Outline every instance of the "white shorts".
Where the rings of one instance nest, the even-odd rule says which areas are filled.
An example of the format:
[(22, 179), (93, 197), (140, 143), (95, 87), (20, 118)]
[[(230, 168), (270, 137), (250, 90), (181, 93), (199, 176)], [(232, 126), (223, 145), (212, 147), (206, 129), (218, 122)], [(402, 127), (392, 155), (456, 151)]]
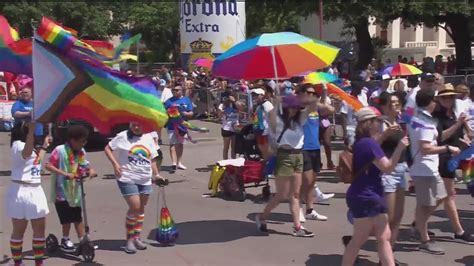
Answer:
[(179, 136), (179, 138), (174, 130), (168, 130), (168, 133), (169, 145), (184, 144), (185, 142), (186, 137), (187, 139), (187, 134), (184, 136)]
[(12, 182), (9, 186), (6, 196), (6, 213), (10, 218), (31, 220), (45, 217), (49, 212), (47, 200), (45, 194), (41, 185), (24, 185)]

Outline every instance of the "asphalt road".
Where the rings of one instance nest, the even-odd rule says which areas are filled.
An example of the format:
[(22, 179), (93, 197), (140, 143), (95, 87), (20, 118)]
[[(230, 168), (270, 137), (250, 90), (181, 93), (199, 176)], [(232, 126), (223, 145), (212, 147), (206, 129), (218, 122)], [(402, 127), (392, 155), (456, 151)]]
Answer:
[[(172, 247), (161, 247), (154, 245), (153, 232), (157, 225), (157, 189), (153, 194), (146, 209), (144, 236), (150, 245), (146, 251), (141, 251), (134, 255), (129, 255), (123, 252), (125, 232), (124, 224), (126, 205), (120, 194), (115, 181), (111, 177), (112, 169), (102, 152), (89, 152), (88, 157), (100, 175), (86, 184), (88, 212), (92, 238), (99, 247), (96, 253), (95, 265), (247, 265), (340, 265), (343, 251), (341, 236), (351, 234), (352, 228), (346, 218), (345, 192), (348, 186), (339, 182), (332, 172), (326, 171), (320, 174), (319, 184), (323, 191), (336, 193), (336, 197), (325, 204), (316, 205), (317, 211), (329, 217), (327, 222), (307, 221), (304, 226), (315, 233), (315, 238), (304, 239), (291, 236), (291, 218), (287, 204), (281, 204), (272, 215), (268, 225), (272, 232), (268, 237), (257, 234), (254, 222), (255, 214), (263, 211), (264, 203), (260, 196), (261, 188), (251, 188), (247, 190), (248, 196), (244, 203), (221, 198), (207, 198), (202, 195), (208, 192), (207, 185), (212, 165), (221, 158), (222, 142), (219, 125), (205, 122), (196, 122), (211, 129), (210, 134), (193, 134), (198, 143), (185, 145), (184, 163), (188, 166), (188, 170), (169, 174), (165, 171), (170, 163), (167, 146), (162, 146), (165, 156), (163, 173), (171, 182), (166, 191), (168, 206), (177, 225), (180, 235), (176, 245)], [(430, 227), (436, 234), (438, 239), (447, 251), (446, 255), (438, 256), (422, 253), (416, 250), (416, 243), (409, 241), (409, 223), (413, 219), (415, 200), (413, 196), (407, 196), (400, 243), (396, 249), (396, 258), (409, 265), (474, 265), (474, 247), (453, 242), (450, 224), (443, 210), (438, 210), (431, 220)], [(458, 186), (457, 202), (462, 222), (467, 231), (474, 232), (474, 200), (467, 193), (463, 184)], [(10, 176), (9, 137), (7, 133), (0, 133), (0, 198), (4, 199)], [(6, 257), (10, 255), (8, 243), (12, 225), (5, 215), (0, 215), (0, 256), (5, 256), (3, 263), (12, 264)], [(359, 265), (377, 265), (376, 240), (370, 239), (360, 252)], [(81, 258), (63, 255), (59, 253), (53, 255), (46, 261), (46, 265), (81, 265)], [(47, 218), (47, 232), (60, 236), (60, 226), (54, 207), (50, 205), (51, 212)], [(28, 251), (25, 265), (33, 265), (31, 249), (31, 229), (27, 230), (24, 249)], [(48, 196), (50, 191), (50, 176), (44, 176), (43, 186)], [(335, 148), (341, 148), (340, 144), (336, 143)]]

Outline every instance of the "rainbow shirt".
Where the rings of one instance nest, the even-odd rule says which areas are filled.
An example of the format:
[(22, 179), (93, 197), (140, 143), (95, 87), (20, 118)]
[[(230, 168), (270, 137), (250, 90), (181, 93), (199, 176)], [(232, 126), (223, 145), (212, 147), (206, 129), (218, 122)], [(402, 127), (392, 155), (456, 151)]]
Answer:
[(157, 150), (159, 149), (154, 140), (152, 134), (144, 134), (140, 136), (128, 136), (127, 131), (123, 131), (110, 141), (108, 145), (113, 150), (118, 152), (118, 161), (121, 167), (121, 175), (117, 180), (124, 183), (130, 183), (142, 185), (151, 185), (152, 170), (151, 166), (152, 164), (152, 160), (158, 156)]
[[(66, 144), (58, 146), (53, 150), (48, 162), (57, 168), (69, 173), (76, 174), (79, 167), (85, 168), (89, 168), (89, 163), (85, 158), (86, 153), (84, 149), (78, 152), (73, 152), (69, 144)], [(74, 180), (72, 180), (62, 175), (53, 173), (52, 176), (52, 189), (51, 191), (52, 195), (51, 199), (58, 201), (67, 201), (70, 207), (77, 207), (81, 206), (81, 189), (79, 184)]]

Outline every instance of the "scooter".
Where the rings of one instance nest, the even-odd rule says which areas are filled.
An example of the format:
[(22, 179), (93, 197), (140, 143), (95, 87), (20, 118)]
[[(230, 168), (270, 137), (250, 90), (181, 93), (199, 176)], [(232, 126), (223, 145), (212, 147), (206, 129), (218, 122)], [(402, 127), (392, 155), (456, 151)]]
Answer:
[[(85, 235), (80, 242), (77, 247), (75, 251), (71, 254), (77, 256), (82, 256), (85, 262), (93, 262), (95, 255), (95, 250), (98, 247), (93, 244), (89, 236), (90, 229), (88, 224), (86, 206), (85, 195), (83, 181), (84, 178), (89, 177), (88, 173), (87, 175), (81, 177), (76, 180), (80, 184), (81, 190), (81, 195), (82, 209), (85, 228)], [(58, 239), (54, 234), (49, 234), (46, 240), (46, 249), (49, 254), (52, 254), (58, 251), (60, 246)]]

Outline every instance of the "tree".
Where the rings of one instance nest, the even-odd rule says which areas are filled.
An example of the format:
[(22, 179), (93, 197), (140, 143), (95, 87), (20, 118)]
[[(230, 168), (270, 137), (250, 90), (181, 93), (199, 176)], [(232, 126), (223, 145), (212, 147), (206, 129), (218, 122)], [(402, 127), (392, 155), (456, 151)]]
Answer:
[[(474, 8), (474, 5), (468, 1), (460, 0), (456, 0), (454, 1), (407, 1), (402, 14), (403, 21), (408, 24), (415, 25), (422, 23), (429, 27), (440, 27), (446, 30), (447, 34), (452, 38), (455, 44), (455, 49), (457, 57), (457, 69), (463, 69), (471, 66), (471, 60), (472, 56), (471, 49), (471, 24), (471, 13)], [(445, 26), (441, 25), (446, 22)]]
[(351, 0), (350, 2), (334, 1), (324, 1), (324, 17), (326, 21), (330, 20), (334, 20), (339, 18), (343, 20), (346, 28), (353, 28), (358, 46), (358, 61), (357, 59), (356, 69), (366, 69), (371, 60), (374, 56), (374, 46), (368, 28), (369, 24), (368, 20), (371, 15), (377, 18), (377, 23), (384, 25), (400, 16), (404, 6), (402, 1), (361, 1)]
[(32, 20), (39, 22), (43, 16), (49, 17), (68, 27), (72, 28), (78, 31), (81, 38), (86, 37), (92, 39), (104, 39), (112, 35), (122, 33), (124, 27), (120, 22), (114, 21), (111, 11), (111, 7), (114, 7), (115, 3), (105, 3), (88, 1), (82, 2), (58, 2), (21, 1), (17, 2), (0, 2), (1, 13), (8, 19), (12, 26), (18, 29), (21, 37), (32, 36), (33, 32), (31, 25)]
[(122, 8), (124, 12), (129, 25), (130, 30), (134, 33), (142, 33), (142, 39), (145, 43), (148, 49), (154, 51), (156, 56), (151, 59), (161, 61), (171, 61), (179, 62), (180, 47), (179, 30), (179, 3), (174, 1), (156, 2), (152, 1), (128, 2), (126, 8)]

